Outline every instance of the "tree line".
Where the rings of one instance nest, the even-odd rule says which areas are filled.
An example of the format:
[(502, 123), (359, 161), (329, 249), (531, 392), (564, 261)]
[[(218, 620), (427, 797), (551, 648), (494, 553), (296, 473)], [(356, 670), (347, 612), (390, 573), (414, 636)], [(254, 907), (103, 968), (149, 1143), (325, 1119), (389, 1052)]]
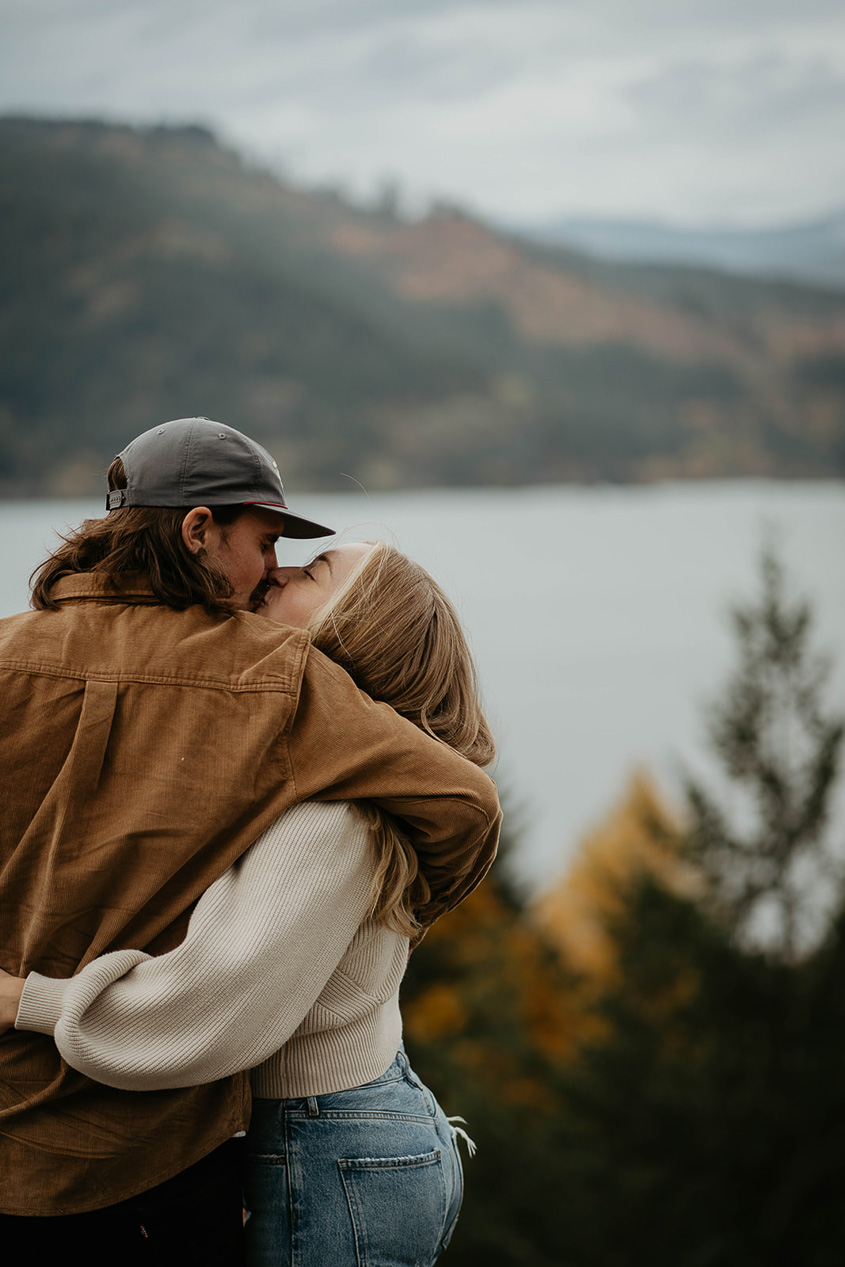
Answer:
[(566, 881), (539, 901), (526, 902), (514, 888), (505, 865), (460, 908), (433, 930), (413, 956), (404, 999), (408, 1052), (450, 1112), (464, 1115), (479, 1152), (468, 1162), (465, 1207), (446, 1260), (462, 1267), (793, 1267), (839, 1267), (845, 1245), (845, 1085), (840, 1073), (845, 1016), (845, 909), (841, 850), (827, 832), (843, 734), (842, 720), (826, 710), (825, 666), (813, 653), (810, 609), (789, 596), (778, 560), (768, 551), (762, 561), (759, 595), (733, 612), (737, 667), (707, 719), (722, 777), (716, 789), (689, 782), (682, 810), (670, 810), (643, 776), (588, 842)]

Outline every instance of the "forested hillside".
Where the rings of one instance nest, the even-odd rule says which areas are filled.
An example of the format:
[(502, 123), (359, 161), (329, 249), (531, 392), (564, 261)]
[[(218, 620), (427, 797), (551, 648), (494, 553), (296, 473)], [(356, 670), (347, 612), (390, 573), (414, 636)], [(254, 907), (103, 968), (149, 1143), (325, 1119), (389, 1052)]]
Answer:
[(109, 459), (133, 434), (167, 418), (200, 412), (240, 427), (273, 447), (287, 478), (301, 487), (339, 487), (345, 472), (369, 487), (748, 475), (832, 476), (845, 474), (845, 294), (679, 268), (616, 265), (507, 238), (454, 211), (442, 210), (410, 224), (385, 207), (367, 212), (330, 195), (300, 190), (250, 166), (201, 128), (134, 129), (95, 122), (53, 122), (0, 119), (0, 287), (0, 486), (8, 494), (93, 492)]

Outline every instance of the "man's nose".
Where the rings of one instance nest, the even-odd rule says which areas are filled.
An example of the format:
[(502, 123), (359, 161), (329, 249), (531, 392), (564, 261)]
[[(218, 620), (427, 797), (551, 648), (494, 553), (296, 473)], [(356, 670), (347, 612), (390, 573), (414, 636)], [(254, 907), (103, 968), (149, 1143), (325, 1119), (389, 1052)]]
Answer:
[(269, 572), (277, 568), (278, 563), (275, 545), (268, 545), (264, 552), (264, 557), (265, 571)]

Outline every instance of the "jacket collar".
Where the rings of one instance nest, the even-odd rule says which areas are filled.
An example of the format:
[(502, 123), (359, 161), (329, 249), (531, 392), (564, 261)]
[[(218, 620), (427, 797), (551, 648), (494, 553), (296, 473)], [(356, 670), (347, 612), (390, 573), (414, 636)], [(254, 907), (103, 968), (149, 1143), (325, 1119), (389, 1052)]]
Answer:
[(152, 589), (146, 576), (140, 573), (129, 573), (116, 578), (92, 572), (84, 572), (61, 577), (52, 588), (51, 596), (56, 602), (87, 600), (103, 602), (138, 604), (161, 604)]

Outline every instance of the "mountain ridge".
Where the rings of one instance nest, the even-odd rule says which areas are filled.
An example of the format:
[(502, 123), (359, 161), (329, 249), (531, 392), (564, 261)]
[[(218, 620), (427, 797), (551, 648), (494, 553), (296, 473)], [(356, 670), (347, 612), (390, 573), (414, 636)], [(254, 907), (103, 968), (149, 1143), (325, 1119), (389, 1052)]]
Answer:
[(525, 238), (595, 254), (602, 258), (635, 262), (697, 265), (736, 273), (822, 285), (835, 290), (845, 290), (845, 209), (812, 219), (768, 228), (729, 228), (716, 225), (689, 227), (651, 219), (575, 216), (552, 217), (547, 220), (510, 226), (514, 233)]
[(112, 455), (130, 436), (166, 418), (197, 412), (222, 417), (267, 443), (300, 486), (339, 488), (341, 470), (373, 488), (765, 475), (824, 477), (845, 475), (845, 295), (792, 282), (766, 282), (694, 269), (613, 263), (506, 235), (456, 211), (440, 211), (414, 222), (297, 187), (248, 164), (203, 128), (138, 128), (95, 121), (0, 119), (0, 208), (3, 264), (0, 320), (0, 485), (7, 493), (91, 492)]

